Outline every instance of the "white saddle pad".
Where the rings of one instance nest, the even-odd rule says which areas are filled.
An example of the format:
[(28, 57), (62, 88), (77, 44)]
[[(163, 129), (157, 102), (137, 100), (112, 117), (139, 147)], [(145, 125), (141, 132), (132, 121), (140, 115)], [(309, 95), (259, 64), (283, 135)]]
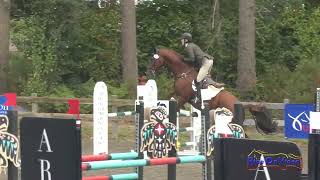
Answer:
[(208, 85), (210, 86), (206, 89), (201, 89), (201, 96), (202, 100), (209, 100), (216, 96), (218, 93), (224, 89), (224, 87), (218, 88), (215, 87), (211, 85)]

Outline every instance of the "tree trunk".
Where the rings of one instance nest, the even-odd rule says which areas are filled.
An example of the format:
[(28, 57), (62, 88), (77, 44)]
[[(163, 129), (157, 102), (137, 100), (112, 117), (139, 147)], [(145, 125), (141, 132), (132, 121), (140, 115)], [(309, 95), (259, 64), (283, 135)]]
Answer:
[(122, 22), (121, 26), (122, 46), (122, 61), (123, 73), (122, 71), (124, 83), (127, 83), (128, 87), (130, 91), (130, 95), (134, 95), (136, 94), (136, 90), (138, 74), (138, 69), (137, 60), (136, 53), (137, 55), (136, 44), (136, 22), (135, 5), (135, 1), (133, 0), (122, 0), (121, 3), (121, 10)]
[(9, 57), (9, 29), (10, 9), (10, 0), (0, 0), (0, 94), (3, 94), (7, 89), (7, 68)]
[(212, 15), (211, 30), (214, 30), (217, 25), (219, 24), (220, 20), (220, 4), (219, 0), (212, 0), (211, 5), (212, 3)]
[(246, 96), (248, 91), (252, 90), (256, 85), (256, 70), (255, 65), (256, 67), (255, 50), (255, 0), (239, 0), (239, 33), (238, 56), (237, 71), (238, 75), (236, 84), (238, 91), (242, 94), (240, 95)]

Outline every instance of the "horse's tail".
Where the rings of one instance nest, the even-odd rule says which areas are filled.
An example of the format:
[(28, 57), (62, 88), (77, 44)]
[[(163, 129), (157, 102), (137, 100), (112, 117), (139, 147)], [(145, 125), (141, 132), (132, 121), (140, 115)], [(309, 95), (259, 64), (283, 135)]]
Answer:
[(250, 105), (249, 108), (250, 113), (253, 115), (256, 123), (256, 126), (258, 130), (261, 129), (265, 134), (276, 132), (278, 124), (274, 121), (272, 119), (272, 115), (270, 110), (268, 109), (263, 105)]

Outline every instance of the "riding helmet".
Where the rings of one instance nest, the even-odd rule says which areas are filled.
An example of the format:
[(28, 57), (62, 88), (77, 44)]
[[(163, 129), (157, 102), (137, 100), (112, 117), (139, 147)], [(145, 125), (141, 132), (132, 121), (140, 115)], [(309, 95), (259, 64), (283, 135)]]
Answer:
[(188, 32), (184, 33), (183, 33), (181, 37), (181, 39), (187, 39), (188, 41), (192, 41), (192, 37), (191, 33), (186, 33)]

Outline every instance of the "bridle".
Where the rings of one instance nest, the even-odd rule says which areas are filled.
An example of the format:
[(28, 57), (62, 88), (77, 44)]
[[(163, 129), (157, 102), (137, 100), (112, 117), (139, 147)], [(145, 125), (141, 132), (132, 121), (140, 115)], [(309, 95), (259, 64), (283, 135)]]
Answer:
[[(153, 60), (152, 58), (153, 64), (152, 62), (153, 65), (156, 64), (160, 57), (158, 54), (159, 53), (155, 53), (153, 56)], [(156, 71), (153, 66), (150, 68), (149, 69), (151, 72), (154, 77), (155, 75), (155, 71)]]

